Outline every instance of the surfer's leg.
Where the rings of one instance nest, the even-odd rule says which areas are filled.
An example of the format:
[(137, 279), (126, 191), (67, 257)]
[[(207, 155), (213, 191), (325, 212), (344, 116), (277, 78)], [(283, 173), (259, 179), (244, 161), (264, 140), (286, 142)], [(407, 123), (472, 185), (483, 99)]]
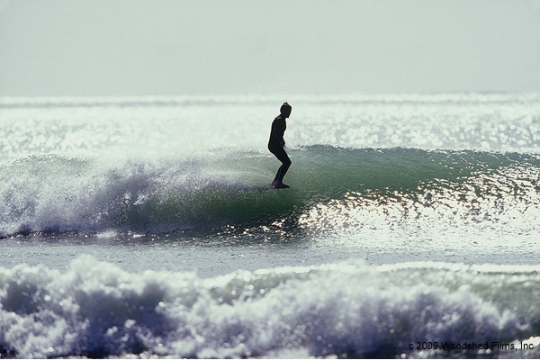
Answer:
[(284, 177), (292, 163), (290, 159), (287, 154), (283, 148), (279, 149), (274, 149), (276, 150), (272, 152), (282, 163), (282, 164), (278, 170), (275, 177), (274, 182), (282, 183)]
[(283, 179), (290, 166), (291, 163), (289, 162), (290, 163), (285, 163), (281, 165), (276, 174), (274, 181), (283, 182)]

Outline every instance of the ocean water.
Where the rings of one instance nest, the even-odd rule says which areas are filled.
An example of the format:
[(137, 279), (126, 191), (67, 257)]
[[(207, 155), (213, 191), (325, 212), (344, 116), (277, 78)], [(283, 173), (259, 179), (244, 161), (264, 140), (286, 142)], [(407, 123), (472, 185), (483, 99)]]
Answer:
[[(163, 97), (121, 98), (0, 98), (0, 357), (174, 357), (209, 358), (239, 357), (540, 358), (540, 94), (404, 94), (400, 95)], [(266, 148), (271, 123), (284, 100), (294, 106), (285, 136), (292, 165), (284, 180), (291, 189), (266, 190), (280, 164)]]

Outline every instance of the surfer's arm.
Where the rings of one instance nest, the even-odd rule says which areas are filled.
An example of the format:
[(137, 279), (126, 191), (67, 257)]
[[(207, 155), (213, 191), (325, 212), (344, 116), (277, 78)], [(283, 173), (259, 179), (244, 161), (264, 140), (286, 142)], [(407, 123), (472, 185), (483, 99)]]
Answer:
[(272, 135), (283, 148), (285, 145), (284, 135), (285, 129), (285, 125), (284, 121), (280, 121), (276, 119), (273, 124), (272, 129)]

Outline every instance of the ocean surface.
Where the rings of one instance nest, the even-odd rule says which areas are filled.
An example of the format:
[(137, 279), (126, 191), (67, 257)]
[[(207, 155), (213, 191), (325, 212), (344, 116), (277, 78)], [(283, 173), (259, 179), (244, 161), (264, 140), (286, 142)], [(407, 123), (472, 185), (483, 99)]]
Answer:
[[(540, 94), (502, 93), (310, 96), (265, 96), (94, 98), (0, 98), (0, 357), (168, 357), (211, 358), (237, 357), (539, 358), (540, 349)], [(280, 163), (266, 149), (271, 123), (285, 100), (294, 106), (285, 136), (292, 165), (284, 180), (291, 189), (267, 190)]]

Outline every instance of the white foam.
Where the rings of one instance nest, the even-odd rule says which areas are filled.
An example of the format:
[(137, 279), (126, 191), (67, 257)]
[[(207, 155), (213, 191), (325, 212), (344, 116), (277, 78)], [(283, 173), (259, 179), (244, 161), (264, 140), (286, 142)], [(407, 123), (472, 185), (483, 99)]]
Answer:
[[(386, 274), (357, 261), (309, 267), (292, 267), (251, 272), (238, 271), (229, 275), (203, 280), (193, 273), (156, 272), (128, 273), (112, 265), (86, 256), (73, 261), (67, 272), (22, 265), (9, 269), (0, 269), (0, 345), (3, 350), (14, 351), (18, 357), (75, 356), (121, 356), (143, 353), (147, 356), (201, 357), (288, 356), (295, 354), (314, 356), (342, 355), (390, 357), (414, 353), (408, 346), (419, 341), (473, 342), (480, 343), (495, 341), (509, 342), (539, 335), (531, 332), (531, 325), (539, 321), (537, 309), (532, 316), (497, 298), (497, 291), (481, 295), (466, 287), (446, 287), (450, 272), (446, 272), (446, 281), (430, 285), (419, 282), (412, 285), (394, 281)], [(496, 276), (488, 280), (496, 284), (500, 279)], [(529, 303), (528, 307), (537, 307), (536, 303)]]

